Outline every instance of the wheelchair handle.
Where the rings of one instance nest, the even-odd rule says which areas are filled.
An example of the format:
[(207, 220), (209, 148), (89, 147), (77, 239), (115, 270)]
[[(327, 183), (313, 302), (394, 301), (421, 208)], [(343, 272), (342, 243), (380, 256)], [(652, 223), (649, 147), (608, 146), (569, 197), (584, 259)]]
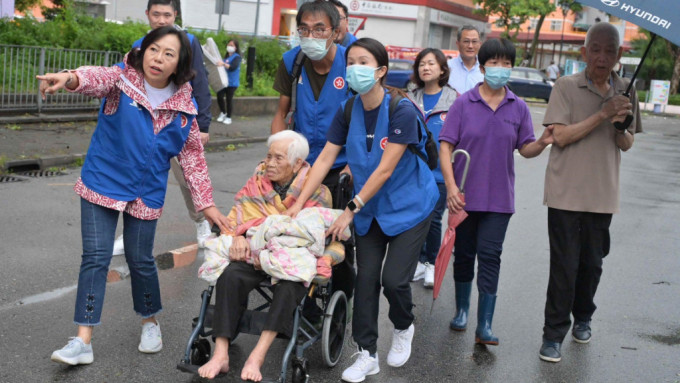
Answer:
[(466, 162), (464, 167), (463, 174), (461, 179), (461, 183), (459, 187), (460, 192), (464, 194), (464, 188), (466, 180), (468, 173), (470, 162), (470, 156), (468, 152), (463, 149), (456, 149), (452, 154), (452, 161), (450, 162), (454, 163), (455, 161), (455, 156), (458, 154), (463, 154), (466, 158)]

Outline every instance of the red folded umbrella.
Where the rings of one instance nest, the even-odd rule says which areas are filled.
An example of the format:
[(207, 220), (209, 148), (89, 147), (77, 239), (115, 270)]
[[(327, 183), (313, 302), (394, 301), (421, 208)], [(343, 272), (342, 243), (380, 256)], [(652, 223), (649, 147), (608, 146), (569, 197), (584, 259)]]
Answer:
[[(454, 213), (449, 212), (448, 223), (448, 227), (445, 232), (443, 240), (435, 262), (435, 273), (433, 291), (433, 303), (438, 296), (444, 276), (448, 267), (454, 246), (456, 234), (455, 228), (469, 215), (463, 210), (459, 210), (458, 212)], [(460, 197), (464, 202), (464, 195), (460, 193)]]
[[(463, 209), (456, 212), (449, 211), (448, 226), (435, 262), (435, 271), (433, 291), (433, 300), (431, 310), (438, 295), (451, 257), (455, 242), (456, 233), (455, 229), (468, 215)], [(464, 195), (463, 191), (470, 161), (469, 155), (465, 150), (459, 149), (452, 153), (452, 161), (457, 154), (463, 154), (466, 158), (466, 163), (460, 185), (460, 190), (459, 197), (464, 203)]]

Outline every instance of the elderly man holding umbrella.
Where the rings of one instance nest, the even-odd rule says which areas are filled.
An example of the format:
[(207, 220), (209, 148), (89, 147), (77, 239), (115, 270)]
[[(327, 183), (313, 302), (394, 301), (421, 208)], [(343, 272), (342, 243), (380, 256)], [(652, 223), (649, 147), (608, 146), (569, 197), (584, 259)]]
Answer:
[[(613, 213), (618, 212), (619, 198), (619, 170), (622, 152), (632, 148), (635, 133), (642, 132), (637, 99), (634, 89), (629, 99), (624, 93), (629, 82), (617, 76), (613, 68), (622, 55), (618, 30), (609, 23), (597, 23), (589, 29), (581, 53), (587, 65), (585, 71), (558, 79), (553, 89), (543, 123), (553, 126), (554, 144), (551, 149), (546, 172), (544, 202), (548, 207), (548, 227), (550, 247), (550, 274), (548, 283), (542, 346), (539, 353), (541, 360), (558, 363), (561, 359), (561, 344), (571, 325), (570, 314), (574, 319), (572, 337), (576, 343), (588, 343), (591, 338), (591, 320), (596, 308), (594, 297), (602, 272), (603, 258), (608, 254), (610, 246), (609, 227)], [(621, 124), (627, 117), (633, 119), (627, 128)]]

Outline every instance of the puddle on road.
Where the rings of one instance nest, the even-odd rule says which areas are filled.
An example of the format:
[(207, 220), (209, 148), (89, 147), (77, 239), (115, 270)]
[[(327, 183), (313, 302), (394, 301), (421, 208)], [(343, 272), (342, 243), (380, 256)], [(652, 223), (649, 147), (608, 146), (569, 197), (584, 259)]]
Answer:
[(495, 354), (491, 352), (487, 349), (487, 346), (479, 344), (475, 344), (473, 353), (472, 353), (471, 357), (475, 364), (479, 366), (490, 366), (494, 364), (496, 360)]
[(671, 346), (680, 345), (680, 328), (675, 330), (675, 331), (668, 335), (656, 334), (642, 334), (643, 337), (647, 338), (659, 343)]

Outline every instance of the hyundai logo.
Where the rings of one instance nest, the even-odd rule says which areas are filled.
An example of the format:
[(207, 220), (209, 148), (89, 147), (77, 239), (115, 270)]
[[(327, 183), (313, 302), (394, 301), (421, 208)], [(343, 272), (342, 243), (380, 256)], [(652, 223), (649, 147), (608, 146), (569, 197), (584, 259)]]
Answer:
[(619, 6), (620, 3), (619, 0), (601, 0), (602, 3), (608, 6), (615, 7)]

